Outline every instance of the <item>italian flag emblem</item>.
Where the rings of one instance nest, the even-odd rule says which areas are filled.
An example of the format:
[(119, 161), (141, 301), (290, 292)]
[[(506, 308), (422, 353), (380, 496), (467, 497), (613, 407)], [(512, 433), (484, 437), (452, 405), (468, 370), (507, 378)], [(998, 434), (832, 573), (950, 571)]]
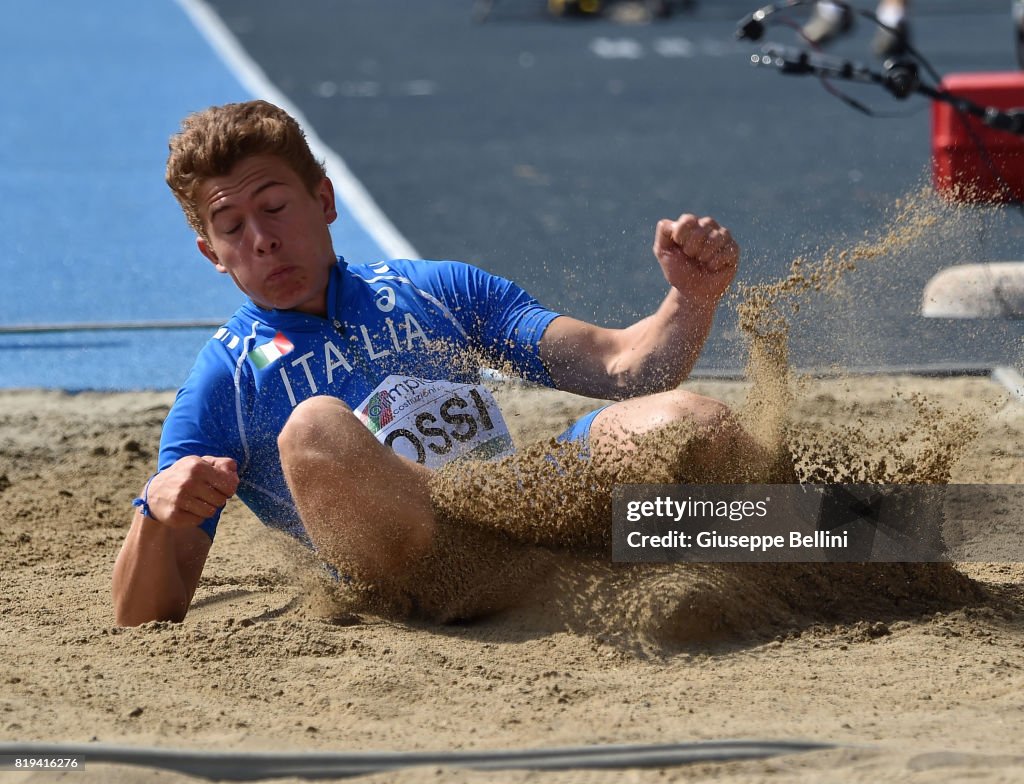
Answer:
[(253, 349), (248, 356), (252, 363), (257, 369), (262, 370), (283, 356), (293, 351), (294, 346), (289, 339), (280, 332), (277, 332), (272, 340)]

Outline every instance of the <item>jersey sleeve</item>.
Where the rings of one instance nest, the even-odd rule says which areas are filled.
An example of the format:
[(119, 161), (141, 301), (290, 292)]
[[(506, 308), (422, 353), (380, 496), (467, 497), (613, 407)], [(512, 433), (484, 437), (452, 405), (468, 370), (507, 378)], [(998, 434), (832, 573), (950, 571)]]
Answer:
[(539, 343), (548, 325), (561, 314), (546, 308), (514, 282), (462, 262), (445, 261), (432, 264), (442, 297), (478, 349), (494, 360), (499, 369), (506, 365), (523, 378), (550, 387), (555, 385), (540, 358)]
[[(158, 461), (158, 471), (165, 470), (184, 456), (207, 456), (232, 457), (242, 469), (244, 456), (235, 416), (233, 370), (228, 356), (218, 356), (217, 346), (211, 342), (200, 354), (187, 379), (179, 391), (163, 426)], [(222, 509), (218, 510), (199, 525), (213, 540)]]

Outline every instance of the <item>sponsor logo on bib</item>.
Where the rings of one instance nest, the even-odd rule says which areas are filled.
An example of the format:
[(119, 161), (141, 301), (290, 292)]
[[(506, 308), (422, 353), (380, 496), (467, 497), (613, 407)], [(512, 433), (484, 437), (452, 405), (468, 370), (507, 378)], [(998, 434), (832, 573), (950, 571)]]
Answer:
[(513, 452), (511, 436), (494, 398), (484, 385), (423, 379), (390, 374), (356, 409), (356, 414), (379, 440), (401, 455), (434, 469), (453, 460), (468, 457), (490, 460)]

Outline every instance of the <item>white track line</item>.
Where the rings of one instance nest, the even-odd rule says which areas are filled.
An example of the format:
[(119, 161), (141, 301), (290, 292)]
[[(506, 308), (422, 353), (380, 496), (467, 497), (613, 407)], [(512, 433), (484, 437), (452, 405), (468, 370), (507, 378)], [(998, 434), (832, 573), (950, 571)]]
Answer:
[(419, 254), (386, 216), (340, 157), (321, 140), (311, 125), (279, 89), (275, 87), (254, 60), (248, 55), (215, 12), (202, 0), (175, 0), (241, 83), (253, 96), (270, 101), (291, 114), (305, 130), (311, 148), (316, 156), (324, 160), (338, 196), (388, 256), (395, 258), (418, 259)]

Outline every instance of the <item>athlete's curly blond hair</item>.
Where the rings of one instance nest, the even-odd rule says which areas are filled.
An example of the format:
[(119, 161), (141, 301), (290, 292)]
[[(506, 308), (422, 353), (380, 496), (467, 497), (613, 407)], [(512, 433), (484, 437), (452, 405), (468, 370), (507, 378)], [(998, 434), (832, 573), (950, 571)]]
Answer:
[(191, 114), (183, 120), (181, 130), (170, 138), (166, 172), (166, 181), (179, 203), (191, 227), (201, 236), (208, 239), (196, 199), (198, 188), (208, 179), (227, 175), (240, 161), (255, 155), (275, 155), (291, 167), (310, 191), (314, 193), (326, 174), (323, 163), (315, 158), (298, 123), (287, 112), (266, 101), (255, 100), (216, 106)]

